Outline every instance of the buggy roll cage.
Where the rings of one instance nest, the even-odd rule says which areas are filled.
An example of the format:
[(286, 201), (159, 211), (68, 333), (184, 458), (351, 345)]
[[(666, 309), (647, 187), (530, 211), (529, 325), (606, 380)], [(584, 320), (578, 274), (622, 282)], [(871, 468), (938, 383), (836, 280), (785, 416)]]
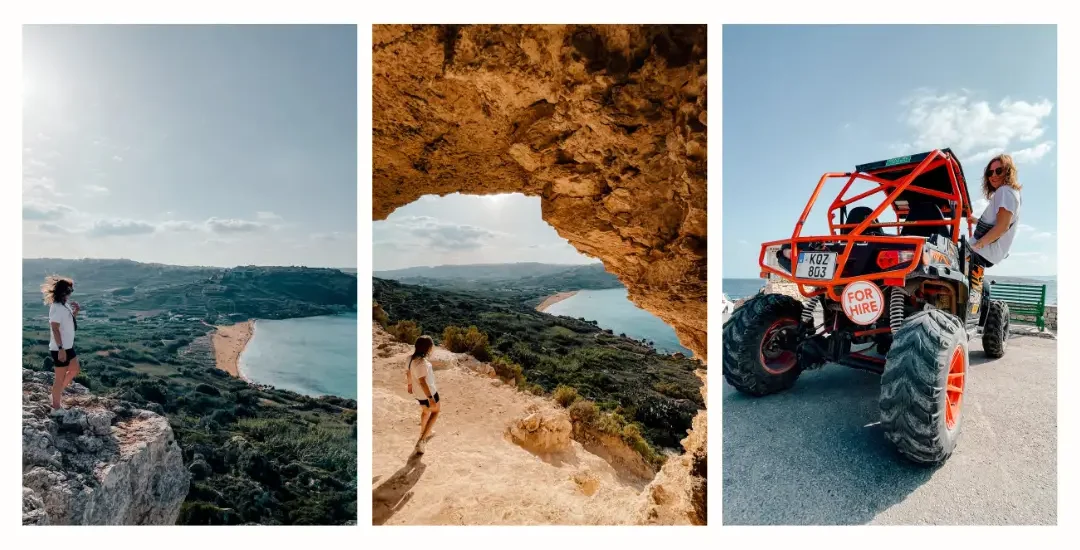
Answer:
[[(950, 230), (952, 244), (958, 244), (961, 237), (960, 224), (973, 214), (961, 164), (949, 148), (924, 153), (856, 166), (855, 172), (823, 174), (796, 224), (791, 238), (763, 243), (759, 259), (761, 278), (773, 274), (796, 283), (801, 294), (808, 298), (826, 293), (830, 299), (840, 301), (837, 288), (855, 281), (881, 280), (887, 286), (903, 286), (905, 277), (928, 260), (922, 252), (927, 239), (920, 237), (863, 235), (868, 228), (923, 226), (944, 226)], [(897, 269), (870, 274), (842, 277), (844, 267), (856, 242), (865, 243), (885, 243), (912, 248), (914, 260), (900, 263)], [(822, 243), (845, 244), (844, 251), (839, 257), (831, 280), (799, 278), (795, 275), (799, 243)], [(802, 228), (826, 181), (834, 178), (847, 178), (847, 183), (828, 209), (829, 236), (800, 237)], [(920, 196), (939, 204), (943, 214), (953, 217), (935, 221), (906, 221), (910, 208), (909, 200)], [(878, 193), (884, 193), (887, 197), (859, 223), (846, 223), (846, 206)], [(765, 260), (769, 249), (789, 244), (792, 252), (790, 273), (768, 265)], [(943, 178), (939, 180), (941, 189), (932, 189), (922, 185), (912, 185), (917, 178), (942, 168), (947, 175), (947, 187)], [(857, 179), (878, 183), (877, 187), (844, 200), (845, 195)], [(873, 223), (888, 207), (892, 207), (899, 221)], [(836, 210), (841, 212), (841, 223), (836, 223)], [(969, 221), (968, 238), (973, 231)], [(897, 201), (903, 195), (908, 201)]]

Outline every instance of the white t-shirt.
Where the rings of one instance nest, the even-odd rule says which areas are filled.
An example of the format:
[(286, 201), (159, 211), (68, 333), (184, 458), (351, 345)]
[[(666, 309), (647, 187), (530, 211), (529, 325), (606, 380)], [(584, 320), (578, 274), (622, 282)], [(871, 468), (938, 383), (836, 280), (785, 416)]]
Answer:
[(409, 367), (412, 373), (413, 387), (413, 395), (416, 399), (423, 400), (427, 399), (420, 382), (420, 378), (425, 378), (429, 390), (433, 396), (437, 393), (437, 389), (432, 365), (426, 358), (414, 359), (410, 356), (411, 361)]
[(991, 229), (995, 225), (999, 209), (1004, 208), (1012, 213), (1011, 227), (995, 241), (976, 251), (979, 255), (995, 265), (999, 263), (1007, 257), (1019, 225), (1019, 211), (1022, 203), (1019, 191), (1007, 185), (1001, 185), (991, 196), (990, 203), (979, 218), (976, 230), (976, 234), (983, 234)]
[(50, 304), (49, 313), (49, 320), (50, 324), (49, 328), (50, 340), (49, 347), (50, 351), (59, 351), (58, 343), (55, 340), (55, 336), (51, 326), (53, 322), (59, 323), (60, 327), (60, 335), (65, 349), (70, 349), (74, 347), (75, 328), (72, 310), (66, 304), (54, 303)]

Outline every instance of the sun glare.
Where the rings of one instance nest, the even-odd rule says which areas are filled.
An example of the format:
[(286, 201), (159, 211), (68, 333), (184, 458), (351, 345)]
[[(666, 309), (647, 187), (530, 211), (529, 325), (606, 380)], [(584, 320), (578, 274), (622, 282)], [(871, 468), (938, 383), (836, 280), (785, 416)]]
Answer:
[(494, 206), (499, 205), (505, 201), (512, 194), (493, 194), (489, 195), (481, 195), (482, 199), (488, 204)]

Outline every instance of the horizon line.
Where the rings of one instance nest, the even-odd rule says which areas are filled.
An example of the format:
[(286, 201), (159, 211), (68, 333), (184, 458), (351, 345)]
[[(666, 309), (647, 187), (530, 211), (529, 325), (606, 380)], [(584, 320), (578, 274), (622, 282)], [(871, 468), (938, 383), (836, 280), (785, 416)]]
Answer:
[(85, 260), (106, 261), (129, 262), (146, 265), (159, 265), (175, 267), (230, 269), (241, 267), (300, 267), (320, 269), (347, 269), (358, 270), (358, 266), (325, 266), (301, 264), (293, 264), (289, 265), (277, 264), (240, 264), (229, 266), (225, 266), (205, 264), (185, 264), (135, 260), (127, 258), (84, 257), (80, 258), (44, 257), (23, 257), (22, 261), (33, 260), (87, 261)]

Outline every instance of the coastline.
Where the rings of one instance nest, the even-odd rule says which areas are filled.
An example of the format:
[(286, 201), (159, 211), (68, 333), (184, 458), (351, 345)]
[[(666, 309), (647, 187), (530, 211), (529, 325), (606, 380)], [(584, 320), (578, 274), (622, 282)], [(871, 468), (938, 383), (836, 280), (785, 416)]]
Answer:
[(239, 371), (239, 358), (254, 332), (255, 320), (248, 320), (234, 325), (216, 326), (216, 330), (212, 337), (212, 344), (214, 351), (216, 367), (227, 372), (234, 377), (246, 379)]
[(561, 292), (547, 297), (536, 307), (536, 311), (543, 312), (552, 305), (576, 295), (579, 291), (570, 291), (568, 292)]

